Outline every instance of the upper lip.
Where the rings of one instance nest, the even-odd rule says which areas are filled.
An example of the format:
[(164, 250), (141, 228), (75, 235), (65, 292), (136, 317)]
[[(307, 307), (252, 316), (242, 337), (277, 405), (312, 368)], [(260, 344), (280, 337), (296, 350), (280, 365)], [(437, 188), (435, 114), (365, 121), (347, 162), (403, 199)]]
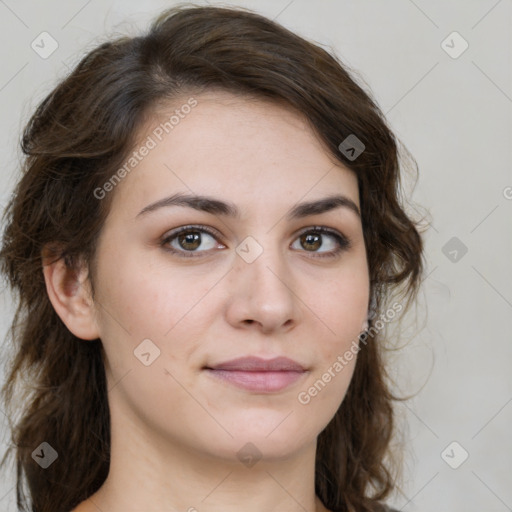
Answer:
[(250, 357), (242, 357), (217, 364), (213, 366), (207, 366), (206, 369), (240, 371), (258, 371), (262, 372), (281, 371), (295, 371), (302, 372), (305, 370), (303, 366), (291, 359), (284, 357), (276, 357), (272, 359), (261, 359), (263, 358), (248, 356)]

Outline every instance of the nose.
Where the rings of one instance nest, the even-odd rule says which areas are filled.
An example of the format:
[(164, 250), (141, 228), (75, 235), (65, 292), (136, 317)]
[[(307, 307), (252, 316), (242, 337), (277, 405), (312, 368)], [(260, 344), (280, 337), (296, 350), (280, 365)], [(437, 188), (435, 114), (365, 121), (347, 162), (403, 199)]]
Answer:
[(284, 260), (284, 255), (278, 253), (267, 248), (251, 264), (238, 255), (236, 256), (233, 269), (229, 274), (228, 289), (228, 298), (226, 312), (227, 321), (236, 328), (259, 330), (262, 334), (283, 333), (293, 329), (299, 320), (300, 310), (300, 301), (293, 289), (293, 280)]

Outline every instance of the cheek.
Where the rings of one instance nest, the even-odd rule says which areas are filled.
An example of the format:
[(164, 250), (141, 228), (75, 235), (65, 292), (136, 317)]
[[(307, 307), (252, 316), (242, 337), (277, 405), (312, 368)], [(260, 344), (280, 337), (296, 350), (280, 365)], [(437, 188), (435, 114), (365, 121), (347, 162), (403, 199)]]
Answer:
[(367, 316), (369, 295), (369, 280), (366, 271), (351, 271), (347, 270), (342, 271), (336, 276), (329, 280), (324, 280), (323, 287), (311, 288), (316, 291), (308, 293), (308, 302), (318, 321), (320, 327), (324, 333), (325, 347), (328, 352), (341, 349), (355, 338), (357, 339), (362, 329), (362, 325)]
[(123, 408), (121, 415), (128, 415), (130, 410), (134, 410), (149, 423), (158, 418), (163, 422), (169, 422), (178, 404), (188, 403), (191, 397), (183, 390), (192, 388), (195, 376), (187, 371), (187, 365), (183, 363), (188, 361), (196, 349), (202, 335), (198, 316), (200, 308), (196, 307), (204, 293), (201, 287), (191, 287), (185, 283), (182, 272), (168, 268), (158, 268), (149, 261), (127, 251), (122, 253), (114, 252), (103, 257), (103, 266), (97, 270), (101, 281), (101, 295), (98, 295), (101, 334), (108, 362), (112, 409)]
[[(141, 256), (140, 252), (126, 250), (122, 253), (114, 250), (109, 253), (105, 252), (98, 273), (101, 280), (101, 295), (98, 294), (100, 326), (100, 336), (104, 343), (113, 381), (117, 381), (128, 371), (132, 372), (130, 382), (140, 376), (148, 385), (148, 393), (162, 386), (169, 391), (176, 382), (164, 372), (170, 370), (183, 385), (195, 376), (187, 372), (187, 366), (182, 363), (189, 360), (194, 367), (202, 363), (195, 354), (199, 346), (208, 336), (207, 330), (218, 311), (213, 308), (211, 296), (207, 293), (219, 279), (216, 275), (200, 276), (185, 275), (182, 269), (154, 262), (146, 255)], [(142, 365), (143, 358), (152, 362), (147, 368)]]
[(346, 343), (342, 350), (334, 349), (329, 353), (298, 392), (296, 398), (300, 414), (304, 419), (305, 423), (310, 425), (310, 428), (319, 428), (317, 435), (331, 420), (336, 413), (343, 401), (351, 381), (355, 367), (357, 354), (357, 344), (354, 344), (355, 349), (349, 350), (350, 360), (344, 358)]
[(128, 245), (120, 242), (118, 246), (128, 248), (122, 252), (113, 250), (103, 256), (103, 267), (98, 269), (102, 284), (102, 296), (98, 298), (101, 304), (111, 308), (113, 314), (104, 318), (108, 324), (115, 320), (117, 328), (121, 327), (135, 339), (153, 336), (162, 339), (190, 313), (199, 302), (208, 289), (209, 279), (199, 276), (195, 280), (185, 276), (183, 270), (178, 267), (155, 262), (156, 258), (141, 251), (130, 251)]
[(303, 394), (298, 396), (299, 403), (323, 409), (325, 414), (333, 416), (343, 399), (352, 377), (359, 351), (359, 337), (362, 331), (362, 325), (367, 316), (369, 293), (369, 281), (366, 269), (361, 266), (356, 272), (354, 268), (343, 271), (321, 289), (309, 294), (308, 303), (314, 304), (315, 322), (317, 326), (315, 338), (315, 348), (317, 364), (307, 384), (302, 390)]

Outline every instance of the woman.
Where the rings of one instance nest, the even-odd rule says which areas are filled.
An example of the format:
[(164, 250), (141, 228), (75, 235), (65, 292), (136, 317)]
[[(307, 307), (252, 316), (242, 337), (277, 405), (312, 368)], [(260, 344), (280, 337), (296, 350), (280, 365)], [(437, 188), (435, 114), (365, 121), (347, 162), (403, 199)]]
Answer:
[(18, 471), (18, 509), (42, 512), (218, 511), (380, 511), (396, 480), (388, 454), (393, 428), (392, 399), (383, 364), (383, 328), (408, 306), (417, 292), (423, 269), (421, 236), (400, 203), (398, 146), (377, 106), (333, 56), (273, 22), (246, 10), (208, 7), (181, 7), (163, 13), (145, 36), (113, 40), (91, 51), (39, 106), (24, 132), (22, 147), (27, 159), (9, 207), (1, 257), (4, 271), (20, 300), (11, 335), (15, 352), (3, 390), (6, 407), (12, 411), (25, 398), (21, 416), (13, 424), (13, 449)]

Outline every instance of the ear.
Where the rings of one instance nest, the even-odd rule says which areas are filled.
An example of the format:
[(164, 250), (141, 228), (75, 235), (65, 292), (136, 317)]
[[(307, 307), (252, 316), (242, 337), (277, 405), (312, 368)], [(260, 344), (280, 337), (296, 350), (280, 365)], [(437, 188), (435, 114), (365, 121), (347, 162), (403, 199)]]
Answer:
[(62, 321), (73, 334), (79, 338), (86, 340), (91, 340), (99, 338), (99, 330), (96, 322), (94, 304), (91, 295), (91, 289), (86, 265), (82, 264), (77, 270), (66, 263), (65, 258), (61, 258), (55, 261), (55, 257), (51, 258), (52, 251), (45, 249), (42, 254), (43, 270), (47, 292), (54, 309)]

